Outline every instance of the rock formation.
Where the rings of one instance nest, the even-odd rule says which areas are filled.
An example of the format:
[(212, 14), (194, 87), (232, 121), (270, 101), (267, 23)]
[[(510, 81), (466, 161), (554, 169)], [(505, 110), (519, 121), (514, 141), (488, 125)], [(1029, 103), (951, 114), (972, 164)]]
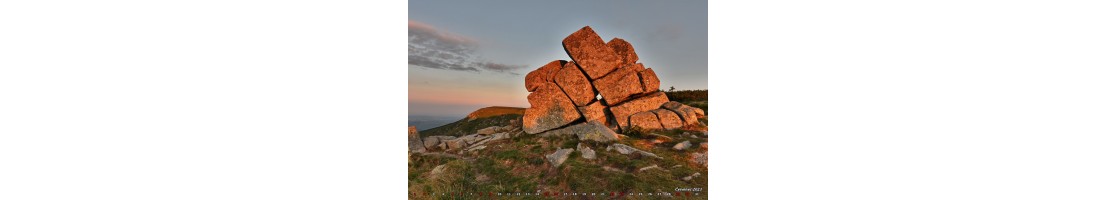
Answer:
[[(528, 99), (530, 106), (525, 112), (523, 118), (523, 131), (529, 134), (558, 131), (548, 135), (565, 135), (572, 131), (600, 129), (583, 127), (609, 127), (613, 132), (632, 127), (638, 127), (646, 129), (675, 129), (691, 124), (700, 123), (697, 119), (705, 115), (702, 110), (676, 102), (670, 102), (664, 93), (660, 91), (660, 81), (654, 70), (644, 67), (630, 42), (616, 37), (606, 43), (592, 28), (586, 26), (571, 34), (561, 41), (563, 46), (572, 61), (555, 60), (525, 75), (525, 87), (530, 93)], [(617, 137), (595, 137), (601, 135), (595, 134), (594, 141), (607, 141)], [(569, 129), (576, 126), (580, 128)], [(580, 136), (584, 135), (576, 132)]]

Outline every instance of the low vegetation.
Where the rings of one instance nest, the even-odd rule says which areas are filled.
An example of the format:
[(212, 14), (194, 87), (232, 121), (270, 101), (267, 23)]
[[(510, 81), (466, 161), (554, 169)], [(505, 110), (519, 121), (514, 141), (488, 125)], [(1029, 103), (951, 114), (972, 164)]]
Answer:
[[(627, 193), (673, 193), (676, 188), (707, 188), (707, 169), (690, 161), (690, 153), (704, 151), (697, 146), (708, 139), (701, 133), (693, 130), (703, 128), (695, 125), (683, 129), (650, 131), (632, 130), (624, 132), (627, 136), (616, 142), (656, 154), (664, 159), (657, 159), (636, 154), (623, 155), (615, 151), (605, 151), (610, 144), (601, 144), (585, 141), (579, 142), (576, 137), (559, 137), (547, 138), (528, 135), (486, 144), (487, 148), (466, 153), (460, 158), (432, 155), (416, 154), (411, 157), (408, 171), (409, 179), (409, 197), (416, 199), (472, 199), (498, 193), (522, 193), (565, 192), (608, 193), (612, 192)], [(575, 150), (564, 163), (554, 168), (544, 157), (560, 148), (575, 148), (580, 143), (595, 150), (596, 160), (581, 159), (581, 152)], [(672, 146), (683, 141), (690, 141), (694, 146), (682, 151), (673, 150)], [(517, 196), (512, 199), (550, 199), (555, 197), (535, 196)], [(443, 168), (442, 173), (432, 173), (440, 164)], [(687, 180), (683, 179), (695, 173), (702, 174)], [(640, 169), (650, 166), (659, 167), (642, 171)], [(654, 197), (650, 199), (665, 199), (669, 197)]]

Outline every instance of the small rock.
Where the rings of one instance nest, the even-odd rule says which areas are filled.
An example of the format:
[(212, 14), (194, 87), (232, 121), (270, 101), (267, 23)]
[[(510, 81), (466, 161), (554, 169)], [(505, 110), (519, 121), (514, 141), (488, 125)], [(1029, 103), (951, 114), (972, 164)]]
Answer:
[(580, 151), (581, 155), (582, 158), (592, 160), (596, 158), (595, 151), (588, 147), (584, 147), (580, 142), (577, 147), (578, 150)]
[(704, 167), (707, 167), (707, 161), (708, 161), (707, 157), (708, 154), (704, 152), (695, 152), (697, 153), (693, 153), (689, 156), (691, 157), (690, 161), (695, 163)]
[(439, 165), (432, 169), (430, 173), (430, 177), (433, 178), (439, 177), (439, 176), (445, 172), (445, 168), (446, 168), (445, 164), (441, 165)]
[(447, 150), (459, 149), (464, 147), (468, 144), (465, 141), (459, 138), (460, 139), (456, 139), (445, 141), (445, 142), (447, 146)]
[(477, 145), (479, 146), (475, 146), (468, 149), (468, 151), (472, 151), (479, 150), (486, 148), (486, 146), (482, 145)]
[(672, 147), (674, 148), (672, 149), (679, 150), (684, 150), (690, 147), (691, 145), (690, 141), (684, 141), (682, 142), (678, 143)]
[(476, 175), (475, 176), (475, 181), (480, 182), (484, 182), (489, 180), (491, 179), (487, 176), (483, 174), (478, 174)]
[(708, 149), (708, 145), (707, 142), (702, 142), (701, 144), (700, 142), (700, 147), (701, 149), (706, 150)]
[(445, 149), (444, 141), (449, 140), (451, 140), (455, 138), (454, 136), (428, 136), (423, 139), (424, 145), (428, 150), (432, 150), (440, 148)]
[(476, 134), (481, 135), (488, 135), (493, 134), (499, 132), (502, 127), (496, 126), (490, 126), (492, 127), (482, 128), (484, 129), (477, 130)]
[(701, 174), (697, 172), (689, 176), (684, 177), (683, 180), (688, 181), (701, 175)]
[(613, 147), (611, 149), (615, 150), (619, 153), (626, 155), (634, 152), (640, 154), (644, 156), (652, 157), (658, 159), (662, 159), (662, 157), (660, 157), (652, 153), (641, 150), (638, 149), (633, 147), (622, 144), (616, 143), (609, 147)]
[(489, 140), (497, 140), (506, 139), (510, 138), (509, 133), (497, 133), (493, 135), (493, 137)]
[(473, 144), (486, 139), (491, 138), (491, 136), (484, 136), (477, 134), (470, 134), (472, 135), (468, 135), (460, 137), (459, 139), (464, 141), (468, 144)]
[(607, 166), (603, 166), (602, 168), (607, 171), (611, 171), (624, 173), (626, 171), (619, 169)]
[(657, 166), (659, 165), (653, 164), (653, 165), (646, 167), (641, 168), (637, 171), (640, 172), (642, 172), (647, 170), (658, 169), (662, 169)]
[(551, 154), (546, 156), (546, 159), (555, 167), (560, 166), (568, 157), (574, 150), (569, 148), (565, 148), (567, 149), (560, 149), (555, 152)]

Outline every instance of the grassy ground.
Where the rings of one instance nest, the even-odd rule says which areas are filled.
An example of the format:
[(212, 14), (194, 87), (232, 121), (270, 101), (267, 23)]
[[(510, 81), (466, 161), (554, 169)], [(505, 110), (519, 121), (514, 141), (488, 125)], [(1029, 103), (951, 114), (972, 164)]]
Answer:
[[(635, 154), (623, 155), (613, 151), (605, 151), (607, 144), (582, 143), (596, 150), (597, 160), (588, 160), (581, 158), (580, 151), (575, 151), (560, 167), (553, 167), (543, 157), (559, 148), (574, 148), (579, 143), (575, 137), (545, 138), (529, 135), (486, 144), (487, 148), (465, 154), (463, 159), (431, 155), (412, 155), (409, 166), (409, 197), (415, 199), (475, 199), (479, 193), (493, 193), (580, 192), (621, 192), (645, 193), (674, 192), (675, 188), (707, 188), (707, 169), (688, 161), (690, 153), (700, 151), (698, 144), (707, 140), (703, 137), (695, 138), (683, 137), (684, 130), (666, 131), (631, 131), (624, 133), (631, 135), (618, 142), (650, 152), (664, 158), (662, 160)], [(676, 151), (670, 148), (675, 144), (686, 140), (692, 141), (693, 147), (683, 151)], [(516, 196), (511, 199), (547, 199), (555, 197), (533, 196)], [(445, 171), (437, 176), (430, 172), (439, 165), (445, 165)], [(641, 172), (637, 170), (653, 165), (659, 166), (662, 170), (654, 169)], [(702, 174), (688, 181), (681, 179), (696, 172)], [(654, 196), (650, 199), (667, 199), (667, 197)], [(605, 167), (621, 170), (613, 172)], [(442, 192), (450, 195), (441, 196)]]
[[(460, 156), (447, 156), (439, 154), (413, 154), (409, 159), (408, 175), (409, 199), (553, 199), (557, 197), (528, 195), (516, 196), (496, 196), (496, 193), (560, 193), (567, 192), (606, 193), (605, 196), (565, 196), (558, 199), (679, 199), (668, 196), (637, 196), (609, 197), (609, 192), (632, 193), (674, 193), (676, 188), (707, 188), (708, 169), (690, 161), (692, 153), (706, 151), (698, 146), (707, 139), (702, 132), (707, 128), (701, 125), (690, 125), (681, 129), (648, 131), (644, 130), (625, 130), (622, 139), (616, 142), (656, 154), (663, 159), (642, 156), (637, 153), (622, 155), (615, 151), (606, 151), (607, 144), (581, 142), (583, 146), (588, 146), (595, 150), (597, 158), (593, 160), (583, 159), (576, 147), (580, 142), (573, 136), (565, 137), (545, 138), (534, 135), (523, 135), (506, 140), (486, 143), (486, 148), (466, 153)], [(419, 132), (422, 137), (432, 135), (466, 135), (490, 126), (503, 126), (522, 117), (522, 109), (510, 108), (486, 108), (470, 114), (471, 116), (453, 123)], [(677, 91), (668, 93), (670, 99), (707, 111), (706, 90), (698, 91)], [(574, 148), (575, 150), (564, 163), (557, 167), (552, 166), (544, 157), (561, 148)], [(673, 145), (683, 141), (690, 141), (693, 146), (682, 151), (672, 150)], [(701, 174), (689, 180), (682, 179), (697, 172)], [(705, 199), (702, 195), (689, 197), (684, 199)], [(436, 174), (431, 171), (440, 166), (444, 169)], [(639, 170), (654, 165), (661, 169)], [(700, 118), (702, 122), (708, 124), (707, 118)]]

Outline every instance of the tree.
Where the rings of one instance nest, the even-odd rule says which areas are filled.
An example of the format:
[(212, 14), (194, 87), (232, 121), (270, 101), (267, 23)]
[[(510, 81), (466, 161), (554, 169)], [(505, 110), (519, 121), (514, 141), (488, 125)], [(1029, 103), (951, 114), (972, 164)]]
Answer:
[(671, 86), (670, 85), (668, 92), (671, 92), (675, 90), (675, 87)]

